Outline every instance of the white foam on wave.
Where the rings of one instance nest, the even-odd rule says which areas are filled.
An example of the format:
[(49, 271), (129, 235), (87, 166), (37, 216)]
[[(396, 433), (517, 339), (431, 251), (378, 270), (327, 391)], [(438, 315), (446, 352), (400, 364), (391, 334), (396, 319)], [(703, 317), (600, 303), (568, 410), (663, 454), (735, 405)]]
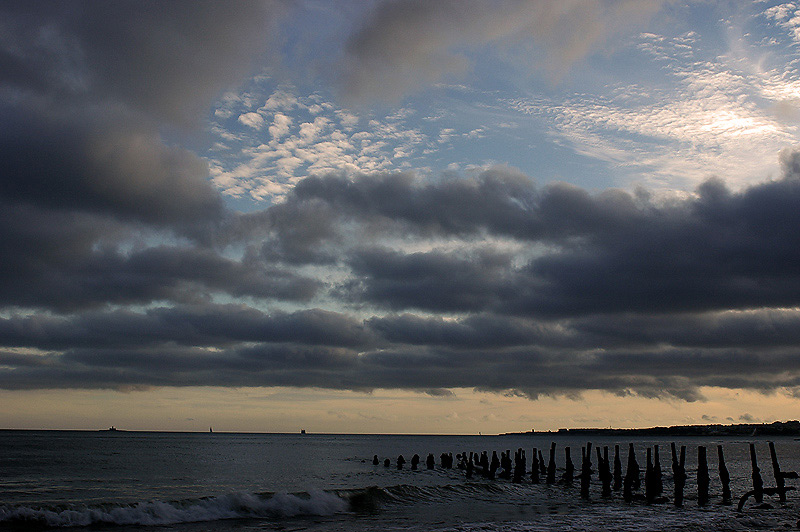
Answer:
[(267, 498), (249, 493), (238, 493), (181, 503), (172, 502), (150, 501), (124, 506), (55, 510), (27, 507), (0, 507), (0, 523), (7, 522), (32, 521), (55, 527), (87, 526), (100, 523), (126, 525), (162, 525), (244, 518), (289, 517), (303, 515), (331, 515), (348, 510), (348, 502), (335, 495), (319, 490), (313, 490), (305, 497), (292, 494), (279, 493)]

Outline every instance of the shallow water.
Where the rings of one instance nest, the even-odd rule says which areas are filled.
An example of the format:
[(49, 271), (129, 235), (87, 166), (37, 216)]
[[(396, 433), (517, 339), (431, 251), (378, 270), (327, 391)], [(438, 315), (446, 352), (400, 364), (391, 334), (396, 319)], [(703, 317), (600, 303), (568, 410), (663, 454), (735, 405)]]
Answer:
[[(736, 512), (735, 501), (752, 486), (748, 441), (737, 438), (685, 438), (675, 443), (687, 446), (686, 500), (683, 509), (666, 504), (625, 503), (618, 492), (603, 500), (596, 473), (592, 480), (590, 502), (579, 498), (579, 486), (516, 484), (503, 480), (465, 479), (462, 470), (439, 468), (440, 453), (526, 449), (529, 459), (532, 447), (540, 448), (547, 459), (551, 440), (557, 444), (556, 462), (563, 468), (564, 446), (570, 446), (575, 467), (580, 467), (580, 447), (587, 442), (561, 435), (467, 436), (312, 435), (25, 431), (0, 431), (0, 528), (91, 527), (91, 530), (170, 530), (192, 532), (219, 530), (298, 530), (321, 531), (354, 530), (460, 531), (629, 530), (796, 530), (800, 495), (790, 491), (787, 503), (781, 505), (776, 497), (764, 497), (774, 509), (757, 509), (751, 499), (740, 514)], [(646, 446), (660, 445), (665, 494), (671, 497), (673, 488), (668, 439), (638, 438), (623, 441), (597, 437), (592, 444), (609, 447), (613, 459), (614, 444), (620, 444), (624, 469), (629, 441), (634, 443), (643, 475)], [(701, 508), (697, 504), (695, 475), (698, 444), (708, 447), (711, 504)], [(800, 443), (789, 437), (774, 439), (783, 471), (800, 471)], [(717, 444), (723, 444), (734, 499), (734, 506), (719, 505), (721, 485), (717, 475)], [(775, 486), (766, 439), (754, 438), (765, 486)], [(408, 460), (416, 452), (423, 458), (422, 471), (396, 470), (393, 462), (400, 453)], [(424, 470), (424, 459), (430, 451), (437, 459), (436, 470)], [(392, 458), (392, 467), (372, 466), (371, 457)]]

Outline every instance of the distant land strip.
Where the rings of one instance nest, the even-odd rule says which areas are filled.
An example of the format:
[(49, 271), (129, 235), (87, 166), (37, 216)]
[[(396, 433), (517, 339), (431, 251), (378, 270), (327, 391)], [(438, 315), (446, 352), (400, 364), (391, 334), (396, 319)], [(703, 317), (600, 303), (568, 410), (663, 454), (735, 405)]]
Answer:
[(629, 435), (668, 436), (800, 436), (800, 421), (794, 420), (783, 422), (777, 421), (769, 424), (761, 423), (734, 424), (726, 425), (719, 424), (697, 425), (683, 425), (663, 427), (637, 428), (562, 428), (555, 431), (538, 431), (532, 430), (527, 432), (507, 433), (500, 435), (505, 436), (534, 435), (545, 434), (555, 435)]

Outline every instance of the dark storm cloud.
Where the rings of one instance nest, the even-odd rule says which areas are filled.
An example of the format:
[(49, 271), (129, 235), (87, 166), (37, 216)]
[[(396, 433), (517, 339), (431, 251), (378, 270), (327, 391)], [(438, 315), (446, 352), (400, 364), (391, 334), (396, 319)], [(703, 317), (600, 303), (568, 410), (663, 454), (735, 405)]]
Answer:
[(336, 346), (365, 346), (375, 342), (370, 333), (360, 322), (348, 316), (319, 309), (312, 309), (289, 313), (277, 312), (269, 315), (244, 305), (198, 305), (155, 308), (142, 313), (126, 310), (85, 312), (71, 317), (47, 315), (17, 316), (0, 320), (0, 345), (53, 350), (76, 348), (115, 348), (150, 347), (168, 344), (215, 347), (234, 345), (245, 342), (265, 342)]
[[(66, 256), (59, 251), (54, 252), (50, 263), (41, 263), (46, 254), (38, 248), (29, 251), (30, 256), (21, 258), (14, 249), (6, 259), (0, 260), (0, 267), (11, 272), (0, 279), (0, 303), (8, 306), (49, 308), (64, 311), (115, 304), (142, 304), (162, 300), (188, 302), (201, 301), (217, 291), (237, 296), (303, 301), (310, 299), (320, 286), (320, 282), (288, 271), (262, 264), (228, 259), (211, 250), (197, 247), (160, 246), (129, 252), (123, 252), (114, 248), (92, 249), (91, 241), (78, 242), (78, 249)], [(18, 272), (13, 269), (21, 263), (28, 268)]]
[(53, 209), (90, 212), (125, 220), (132, 220), (161, 225), (213, 220), (221, 216), (222, 203), (218, 194), (206, 180), (208, 166), (199, 157), (183, 149), (167, 146), (159, 141), (157, 133), (132, 117), (90, 116), (46, 117), (0, 108), (0, 118), (5, 126), (0, 133), (0, 155), (4, 161), (4, 179), (0, 180), (0, 202), (11, 205), (24, 204)]
[[(157, 386), (308, 386), (366, 391), (376, 388), (407, 388), (424, 392), (462, 387), (534, 397), (546, 394), (578, 395), (585, 390), (603, 390), (621, 395), (636, 394), (647, 397), (674, 397), (689, 401), (702, 400), (698, 386), (747, 388), (767, 393), (779, 387), (796, 388), (800, 383), (797, 350), (757, 354), (733, 350), (701, 352), (693, 350), (668, 349), (648, 354), (619, 351), (532, 351), (527, 349), (454, 351), (443, 349), (385, 349), (361, 352), (346, 348), (292, 344), (274, 344), (223, 349), (165, 346), (153, 349), (72, 349), (59, 356), (2, 354), (2, 363), (16, 367), (14, 372), (0, 374), (0, 387), (10, 389), (66, 387), (115, 388)], [(777, 364), (782, 368), (781, 372), (774, 371)]]
[(462, 256), (441, 252), (414, 253), (407, 255), (384, 249), (367, 249), (354, 252), (349, 261), (356, 280), (350, 282), (344, 291), (349, 298), (372, 301), (396, 309), (418, 308), (439, 311), (474, 311), (483, 309), (499, 299), (512, 296), (511, 283), (506, 278), (509, 274), (511, 256), (479, 251)]
[(0, 8), (4, 35), (0, 43), (0, 82), (5, 90), (29, 92), (48, 98), (64, 100), (58, 105), (98, 104), (119, 103), (166, 119), (192, 122), (204, 115), (211, 100), (251, 70), (254, 53), (263, 53), (277, 16), (281, 14), (285, 2), (237, 0), (234, 5), (209, 1), (177, 1), (166, 4), (156, 1), (119, 1), (98, 3), (89, 1), (55, 2), (26, 0), (6, 2)]
[(408, 254), (377, 249), (355, 250), (349, 260), (357, 280), (344, 287), (375, 304), (393, 309), (414, 308), (438, 311), (489, 310), (520, 315), (560, 316), (629, 311), (654, 312), (693, 311), (766, 307), (792, 307), (800, 297), (800, 232), (800, 178), (792, 172), (793, 155), (784, 154), (785, 178), (732, 193), (720, 181), (712, 180), (700, 186), (697, 197), (662, 204), (618, 190), (594, 195), (571, 185), (557, 184), (538, 189), (525, 177), (495, 169), (475, 178), (422, 184), (406, 174), (371, 176), (351, 182), (339, 176), (310, 178), (300, 183), (280, 210), (302, 210), (302, 205), (315, 204), (320, 230), (297, 239), (278, 225), (275, 238), (283, 249), (323, 246), (348, 223), (379, 227), (387, 234), (407, 233), (489, 243), (486, 237), (504, 237), (530, 244), (533, 258), (523, 265), (509, 259), (486, 261), (475, 253), (431, 251)]
[(210, 246), (216, 235), (235, 215), (226, 211), (218, 191), (210, 185), (207, 164), (195, 154), (164, 139), (167, 130), (176, 142), (206, 113), (214, 98), (250, 71), (255, 58), (264, 54), (274, 24), (288, 3), (259, 1), (222, 5), (216, 2), (82, 2), (56, 3), (35, 1), (6, 2), (0, 8), (0, 115), (0, 161), (0, 306), (67, 310), (108, 305), (147, 304), (153, 301), (198, 301), (220, 291), (233, 296), (306, 300), (318, 290), (318, 281), (248, 259), (246, 252), (233, 260)]
[[(6, 346), (7, 365), (15, 368), (0, 379), (5, 388), (289, 385), (358, 390), (405, 388), (423, 392), (468, 387), (536, 398), (543, 394), (579, 395), (583, 390), (604, 390), (615, 394), (700, 400), (703, 385), (768, 391), (800, 387), (798, 295), (796, 291), (800, 187), (790, 153), (785, 153), (784, 178), (734, 193), (717, 180), (703, 184), (695, 197), (663, 203), (618, 191), (594, 194), (564, 184), (538, 188), (526, 177), (497, 170), (477, 177), (423, 184), (407, 174), (372, 176), (351, 181), (335, 176), (310, 178), (300, 183), (285, 203), (234, 220), (226, 238), (260, 235), (268, 242), (236, 261), (200, 245), (150, 246), (125, 252), (96, 246), (90, 216), (84, 222), (87, 237), (72, 244), (85, 252), (73, 279), (55, 244), (49, 252), (67, 282), (27, 292), (31, 305), (56, 306), (58, 290), (75, 304), (91, 293), (93, 303), (168, 300), (171, 305), (138, 312), (127, 310), (8, 316), (0, 322), (0, 344)], [(206, 300), (215, 290), (238, 296), (301, 300), (319, 294), (326, 284), (337, 313), (318, 309), (267, 313), (241, 305), (215, 306)], [(432, 242), (424, 252), (388, 246), (403, 232), (406, 242)], [(305, 277), (284, 269), (287, 262), (300, 267), (307, 261), (322, 275)], [(270, 264), (265, 248), (280, 249), (294, 252), (274, 255)], [(293, 215), (311, 224), (293, 230)], [(334, 270), (344, 281), (322, 281)], [(315, 249), (330, 254), (330, 262), (320, 261)], [(359, 319), (344, 308), (360, 308)], [(457, 210), (461, 198), (471, 209)], [(437, 240), (458, 244), (437, 247)], [(80, 281), (96, 281), (92, 290)]]

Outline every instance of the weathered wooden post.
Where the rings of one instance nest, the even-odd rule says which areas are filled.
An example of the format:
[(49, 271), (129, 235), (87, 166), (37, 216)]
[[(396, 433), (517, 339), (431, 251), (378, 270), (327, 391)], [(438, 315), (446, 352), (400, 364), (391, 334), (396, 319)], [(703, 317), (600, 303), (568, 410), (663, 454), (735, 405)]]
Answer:
[(612, 479), (607, 446), (605, 446), (601, 457), (599, 446), (597, 447), (599, 480), (601, 480), (602, 490), (602, 497), (611, 497), (611, 485)]
[(779, 495), (780, 502), (786, 502), (786, 493), (787, 489), (785, 485), (785, 479), (790, 478), (794, 479), (798, 478), (798, 474), (795, 472), (782, 472), (779, 465), (774, 445), (774, 442), (769, 442), (769, 446), (770, 452), (774, 475), (776, 482), (776, 489)]
[(698, 462), (697, 475), (698, 497), (698, 506), (705, 506), (708, 502), (709, 481), (710, 481), (708, 470), (706, 447), (702, 446), (698, 446)]
[(674, 503), (676, 507), (681, 507), (683, 503), (685, 482), (687, 477), (685, 470), (685, 446), (681, 446), (680, 462), (678, 459), (674, 442), (671, 445), (673, 478), (674, 484)]
[(768, 442), (775, 481), (776, 481), (776, 486), (778, 490), (779, 498), (780, 502), (786, 502), (785, 487), (785, 479), (780, 469), (773, 441)]
[(635, 457), (635, 453), (633, 443), (630, 443), (628, 456), (626, 473), (623, 482), (623, 497), (626, 502), (631, 502), (633, 495), (633, 491), (638, 490), (640, 483), (639, 474), (640, 476), (640, 469)]
[(537, 449), (533, 447), (532, 458), (531, 482), (537, 485), (540, 481), (539, 472), (539, 466)]
[(731, 504), (730, 477), (725, 461), (722, 445), (721, 444), (717, 446), (718, 451), (719, 475), (722, 486), (722, 504)]
[(613, 491), (619, 491), (622, 486), (622, 473), (621, 462), (619, 454), (619, 447), (618, 443), (615, 447), (614, 467), (613, 474)]
[(582, 463), (580, 479), (581, 483), (581, 497), (588, 500), (590, 498), (590, 494), (589, 490), (592, 471), (591, 454), (591, 443), (587, 443), (587, 447), (582, 447)]
[(663, 476), (660, 462), (659, 449), (658, 445), (654, 445), (653, 457), (654, 461), (653, 469), (654, 483), (654, 494), (655, 498), (661, 497), (663, 493)]
[(645, 484), (645, 498), (648, 503), (652, 503), (655, 497), (654, 492), (654, 485), (653, 468), (651, 452), (651, 448), (649, 446), (646, 450)]
[(556, 451), (556, 442), (551, 442), (548, 467), (547, 470), (546, 484), (550, 485), (555, 483), (556, 469), (555, 455)]
[(760, 473), (760, 470), (757, 464), (757, 458), (754, 444), (750, 443), (749, 445), (752, 471), (753, 489), (753, 496), (757, 503), (763, 503), (763, 480)]
[(753, 481), (753, 489), (742, 496), (739, 501), (737, 510), (741, 511), (747, 499), (752, 495), (758, 504), (762, 502), (764, 494), (773, 495), (777, 494), (782, 502), (786, 501), (785, 492), (796, 489), (792, 487), (785, 486), (785, 478), (799, 478), (796, 472), (781, 472), (773, 442), (769, 442), (769, 446), (776, 483), (776, 487), (765, 488), (757, 465), (756, 458), (755, 447), (753, 443), (750, 444), (750, 451)]
[(630, 472), (632, 479), (632, 484), (631, 486), (633, 491), (638, 491), (641, 486), (641, 469), (637, 460), (635, 452), (633, 443), (629, 443), (629, 450), (628, 463), (629, 469), (626, 473)]
[(564, 474), (562, 478), (565, 484), (572, 485), (574, 477), (574, 465), (571, 459), (570, 447), (565, 447), (565, 470)]

